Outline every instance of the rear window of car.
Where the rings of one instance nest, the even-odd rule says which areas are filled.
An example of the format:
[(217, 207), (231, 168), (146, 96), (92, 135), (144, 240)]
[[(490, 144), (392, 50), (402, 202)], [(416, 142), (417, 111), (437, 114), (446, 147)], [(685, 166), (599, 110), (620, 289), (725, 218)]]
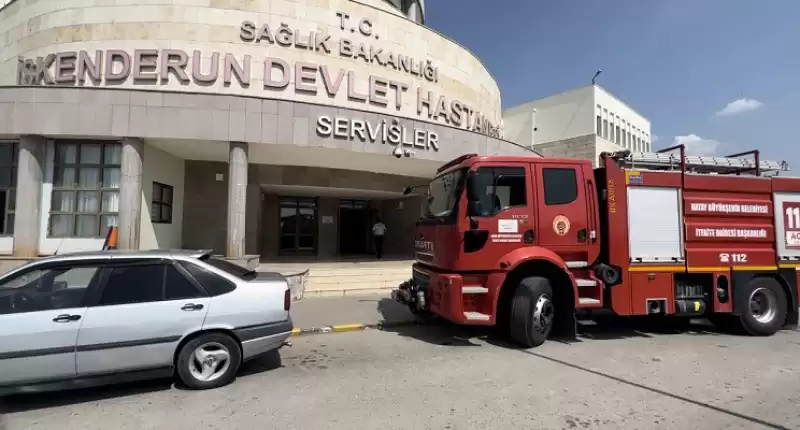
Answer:
[(234, 283), (216, 274), (197, 264), (186, 261), (179, 261), (179, 263), (203, 288), (210, 296), (217, 296), (228, 293), (236, 289), (236, 287)]

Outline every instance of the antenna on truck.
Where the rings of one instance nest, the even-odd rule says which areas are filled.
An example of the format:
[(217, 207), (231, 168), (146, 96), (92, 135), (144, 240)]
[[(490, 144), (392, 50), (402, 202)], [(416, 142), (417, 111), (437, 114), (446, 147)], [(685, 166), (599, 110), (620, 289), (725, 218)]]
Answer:
[[(613, 158), (632, 168), (636, 167), (655, 170), (675, 170), (679, 169), (683, 172), (715, 174), (753, 174), (757, 176), (767, 175), (774, 176), (790, 170), (788, 164), (784, 161), (777, 161), (761, 160), (759, 150), (748, 151), (723, 157), (707, 156), (687, 156), (685, 145), (681, 144), (663, 149), (655, 153), (623, 151), (608, 154)], [(752, 154), (753, 158), (742, 158)], [(678, 154), (674, 153), (679, 150)]]

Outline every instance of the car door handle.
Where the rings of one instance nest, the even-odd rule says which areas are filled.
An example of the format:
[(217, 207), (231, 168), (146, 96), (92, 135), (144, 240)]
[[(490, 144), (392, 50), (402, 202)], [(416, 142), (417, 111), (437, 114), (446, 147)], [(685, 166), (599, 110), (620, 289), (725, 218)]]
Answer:
[(192, 311), (199, 310), (203, 309), (204, 306), (201, 304), (196, 304), (191, 303), (184, 305), (181, 309), (185, 311)]
[(79, 315), (62, 314), (53, 319), (54, 322), (69, 322), (76, 321), (81, 319), (81, 316)]

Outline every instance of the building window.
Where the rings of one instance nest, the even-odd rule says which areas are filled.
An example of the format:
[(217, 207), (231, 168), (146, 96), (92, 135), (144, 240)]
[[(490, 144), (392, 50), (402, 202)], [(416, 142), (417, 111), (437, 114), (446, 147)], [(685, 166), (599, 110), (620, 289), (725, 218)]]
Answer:
[(633, 143), (632, 134), (630, 130), (627, 131), (627, 136), (630, 148), (633, 148)]
[(153, 182), (152, 191), (151, 214), (151, 221), (154, 223), (159, 223), (172, 224), (173, 193), (173, 188), (172, 186), (156, 182)]
[(609, 141), (614, 142), (616, 137), (614, 131), (614, 116), (612, 113), (609, 119), (609, 126), (610, 124), (609, 131)]
[(8, 236), (13, 235), (14, 228), (15, 196), (17, 174), (18, 144), (9, 142), (7, 143), (0, 143), (0, 211), (0, 236)]
[(71, 237), (94, 238), (103, 237), (109, 227), (118, 225), (119, 193), (121, 174), (121, 144), (92, 141), (72, 141), (64, 140), (55, 142), (55, 151), (52, 198), (49, 225), (49, 237)]
[(578, 195), (577, 175), (574, 168), (545, 168), (542, 170), (545, 205), (561, 205), (571, 203), (577, 199)]
[(601, 136), (605, 139), (608, 139), (608, 121), (607, 119), (603, 119), (603, 136)]
[(615, 136), (616, 138), (615, 143), (617, 144), (621, 144), (620, 127), (621, 126), (617, 125), (615, 127)]
[(596, 134), (598, 137), (602, 137), (602, 119), (600, 114), (598, 113), (596, 117)]
[(627, 148), (627, 140), (626, 135), (625, 126), (623, 123), (623, 127), (621, 136), (622, 146)]

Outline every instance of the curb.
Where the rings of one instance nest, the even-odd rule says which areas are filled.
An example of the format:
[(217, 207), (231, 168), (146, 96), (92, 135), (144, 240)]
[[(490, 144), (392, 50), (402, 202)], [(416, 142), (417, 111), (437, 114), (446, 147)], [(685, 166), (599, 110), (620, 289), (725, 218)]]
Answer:
[(291, 336), (294, 337), (304, 335), (318, 334), (339, 333), (357, 331), (361, 331), (369, 329), (380, 329), (421, 324), (423, 323), (417, 320), (413, 320), (411, 321), (382, 322), (375, 324), (362, 324), (358, 323), (334, 325), (308, 328), (293, 328)]

